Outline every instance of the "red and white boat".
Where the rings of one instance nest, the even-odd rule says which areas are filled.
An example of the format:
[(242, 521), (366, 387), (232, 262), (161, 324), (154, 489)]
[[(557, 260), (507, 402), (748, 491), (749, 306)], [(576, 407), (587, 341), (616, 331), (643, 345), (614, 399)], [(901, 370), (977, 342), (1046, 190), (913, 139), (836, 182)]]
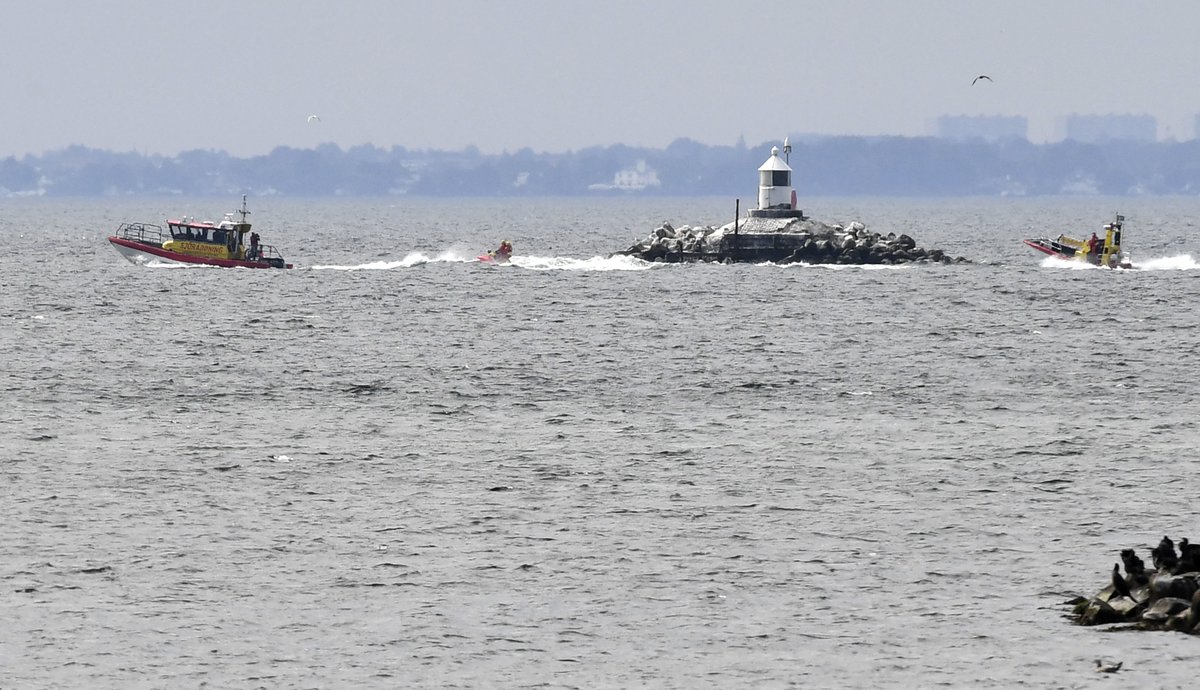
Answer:
[(244, 195), (242, 208), (237, 211), (242, 218), (235, 221), (233, 213), (227, 213), (220, 223), (202, 222), (184, 217), (179, 220), (167, 220), (165, 229), (159, 225), (144, 223), (123, 223), (108, 240), (120, 254), (134, 263), (141, 264), (155, 262), (250, 268), (293, 268), (273, 246), (261, 244), (246, 218), (249, 214)]

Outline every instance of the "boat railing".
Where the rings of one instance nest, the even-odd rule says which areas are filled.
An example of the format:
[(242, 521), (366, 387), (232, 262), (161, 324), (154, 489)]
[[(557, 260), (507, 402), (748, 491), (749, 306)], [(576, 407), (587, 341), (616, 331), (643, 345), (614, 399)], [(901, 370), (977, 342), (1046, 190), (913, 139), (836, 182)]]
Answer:
[(282, 261), (283, 258), (280, 252), (272, 245), (259, 244), (257, 247), (257, 254), (253, 254), (250, 248), (247, 248), (246, 253), (247, 260), (256, 260), (268, 262), (272, 260)]
[(162, 227), (157, 225), (146, 223), (122, 223), (114, 234), (119, 238), (146, 244), (161, 246), (163, 243), (164, 232)]

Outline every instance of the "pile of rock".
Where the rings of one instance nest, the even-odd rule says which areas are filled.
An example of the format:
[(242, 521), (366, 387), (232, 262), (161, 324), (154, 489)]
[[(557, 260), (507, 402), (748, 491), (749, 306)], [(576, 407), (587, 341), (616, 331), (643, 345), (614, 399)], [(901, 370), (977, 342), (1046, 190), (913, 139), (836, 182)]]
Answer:
[(913, 262), (964, 263), (967, 259), (951, 257), (941, 250), (927, 250), (918, 247), (909, 235), (890, 233), (883, 235), (869, 231), (863, 223), (855, 222), (845, 226), (825, 223), (808, 218), (766, 218), (750, 217), (722, 227), (703, 226), (675, 228), (666, 221), (651, 232), (649, 236), (618, 253), (638, 257), (647, 261), (678, 262), (687, 261), (756, 262), (832, 264), (901, 264)]
[(1114, 564), (1110, 584), (1092, 598), (1079, 597), (1069, 602), (1073, 607), (1073, 616), (1080, 625), (1095, 625), (1125, 623), (1136, 629), (1157, 630), (1171, 630), (1200, 635), (1200, 544), (1192, 544), (1185, 538), (1180, 540), (1178, 554), (1172, 541), (1167, 536), (1151, 551), (1153, 570), (1148, 570), (1133, 549), (1125, 549), (1120, 553), (1125, 572), (1121, 575), (1121, 564)]

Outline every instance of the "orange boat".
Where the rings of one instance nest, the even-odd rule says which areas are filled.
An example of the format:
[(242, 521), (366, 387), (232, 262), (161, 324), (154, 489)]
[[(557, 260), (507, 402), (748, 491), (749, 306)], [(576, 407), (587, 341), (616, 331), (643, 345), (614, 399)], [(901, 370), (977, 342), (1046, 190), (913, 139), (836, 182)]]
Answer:
[(146, 223), (123, 223), (108, 240), (121, 255), (137, 265), (156, 261), (170, 263), (250, 268), (293, 268), (273, 246), (261, 244), (257, 233), (251, 231), (251, 225), (246, 219), (249, 213), (244, 195), (242, 208), (237, 211), (241, 216), (240, 221), (234, 219), (234, 213), (227, 213), (221, 223), (201, 222), (185, 217), (179, 220), (168, 220), (166, 229), (158, 225)]

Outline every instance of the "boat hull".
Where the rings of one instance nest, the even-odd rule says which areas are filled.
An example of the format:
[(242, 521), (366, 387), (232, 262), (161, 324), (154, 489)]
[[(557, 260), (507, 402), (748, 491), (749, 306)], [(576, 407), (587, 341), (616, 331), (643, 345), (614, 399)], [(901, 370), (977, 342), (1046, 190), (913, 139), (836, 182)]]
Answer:
[(1050, 239), (1040, 238), (1035, 239), (1028, 239), (1022, 240), (1025, 244), (1041, 252), (1067, 260), (1080, 260), (1075, 248)]
[(194, 256), (166, 250), (160, 246), (109, 235), (108, 241), (121, 256), (136, 264), (143, 265), (153, 262), (194, 265), (203, 265), (232, 268), (293, 268), (292, 264), (275, 261), (255, 261), (222, 259)]

